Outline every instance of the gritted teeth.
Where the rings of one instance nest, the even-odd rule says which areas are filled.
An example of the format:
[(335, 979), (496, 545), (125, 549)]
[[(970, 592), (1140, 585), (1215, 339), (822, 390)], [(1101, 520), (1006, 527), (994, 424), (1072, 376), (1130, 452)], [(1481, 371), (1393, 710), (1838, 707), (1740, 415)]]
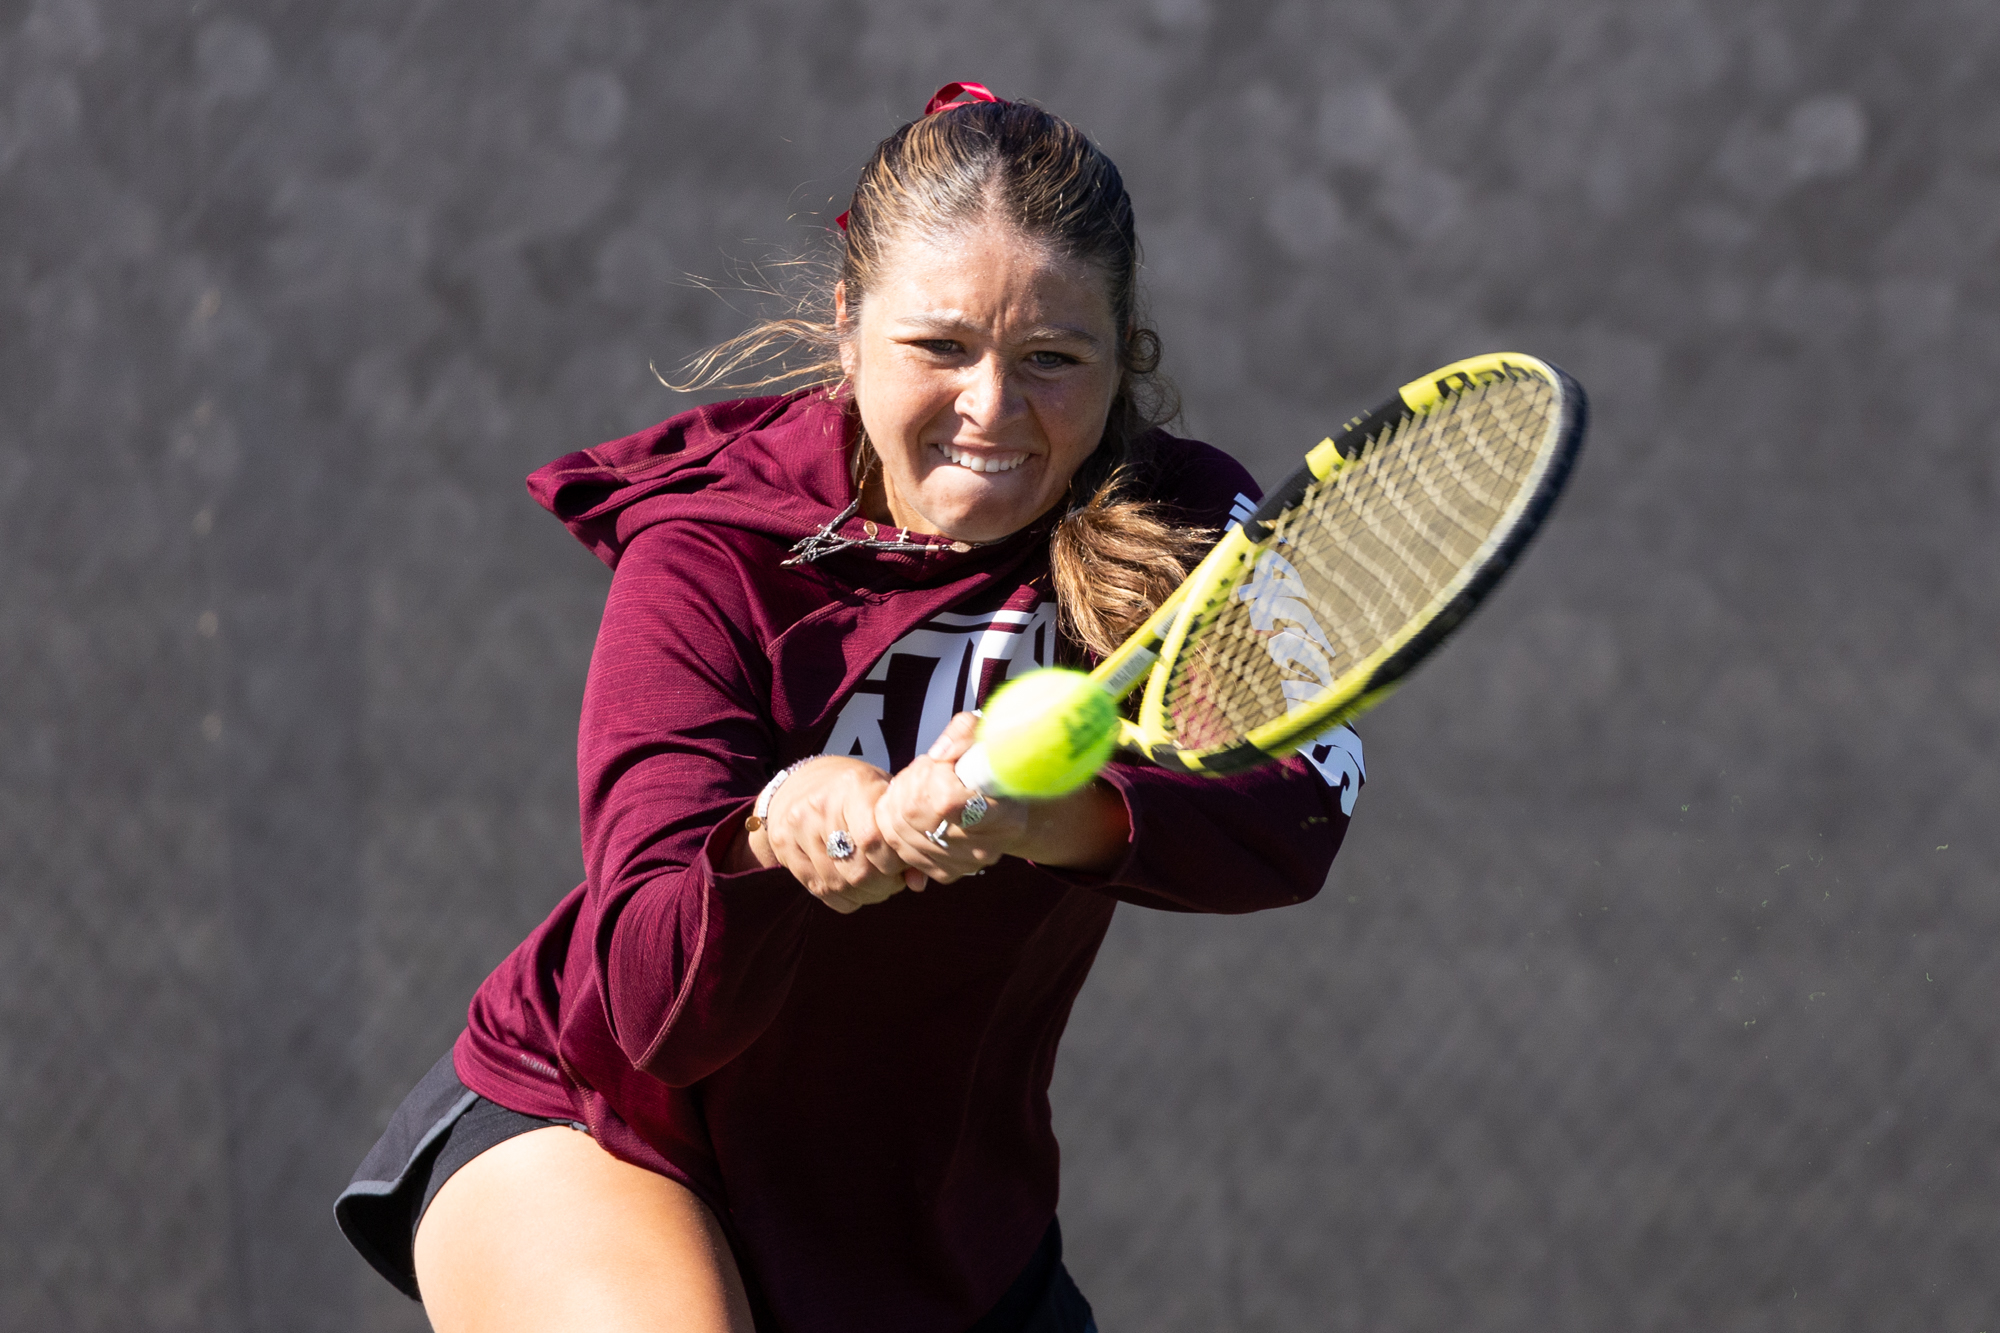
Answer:
[(1026, 461), (1026, 454), (1017, 455), (1006, 461), (978, 455), (969, 451), (960, 450), (948, 445), (939, 445), (940, 452), (953, 464), (980, 473), (1000, 473), (1013, 470)]

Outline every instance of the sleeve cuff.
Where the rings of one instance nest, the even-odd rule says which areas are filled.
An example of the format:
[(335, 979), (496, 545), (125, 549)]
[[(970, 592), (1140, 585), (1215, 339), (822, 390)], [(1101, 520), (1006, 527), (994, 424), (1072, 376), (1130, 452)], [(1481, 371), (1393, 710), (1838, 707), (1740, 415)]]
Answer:
[(723, 868), (724, 855), (733, 848), (756, 802), (753, 796), (729, 809), (718, 821), (705, 839), (700, 855), (714, 890), (741, 896), (762, 893), (773, 894), (772, 905), (782, 905), (782, 900), (792, 894), (807, 898), (811, 896), (784, 867), (763, 868), (741, 871), (728, 871)]

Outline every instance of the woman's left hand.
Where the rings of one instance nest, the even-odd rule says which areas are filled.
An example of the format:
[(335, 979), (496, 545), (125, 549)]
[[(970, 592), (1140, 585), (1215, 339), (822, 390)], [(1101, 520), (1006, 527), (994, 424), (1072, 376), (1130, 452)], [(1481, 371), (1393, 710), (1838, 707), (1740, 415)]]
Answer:
[(987, 797), (986, 813), (968, 829), (960, 824), (967, 803), (977, 795), (958, 780), (952, 766), (972, 745), (978, 715), (969, 712), (956, 715), (927, 752), (895, 776), (876, 804), (876, 827), (902, 862), (940, 884), (977, 874), (1007, 854), (1018, 854), (1028, 828), (1028, 807), (1022, 802)]

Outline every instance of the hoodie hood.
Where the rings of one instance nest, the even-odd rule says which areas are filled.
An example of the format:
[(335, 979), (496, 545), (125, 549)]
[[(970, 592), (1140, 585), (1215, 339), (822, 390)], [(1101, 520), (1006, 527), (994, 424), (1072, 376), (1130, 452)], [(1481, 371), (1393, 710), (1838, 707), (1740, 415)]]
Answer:
[[(820, 533), (819, 553), (847, 553), (846, 543), (870, 543), (852, 554), (920, 567), (931, 576), (975, 548), (965, 543), (878, 527), (851, 511), (856, 498), (847, 459), (855, 425), (844, 400), (823, 389), (704, 405), (635, 434), (561, 457), (527, 477), (529, 493), (613, 569), (636, 534), (667, 520), (692, 520), (757, 532), (789, 548)], [(998, 544), (1044, 532), (1053, 525), (1053, 514)], [(885, 537), (896, 542), (888, 551), (878, 543)]]
[(637, 533), (670, 517), (715, 522), (763, 533), (790, 545), (821, 527), (854, 498), (845, 458), (850, 426), (845, 408), (822, 389), (704, 405), (629, 436), (561, 457), (527, 477), (529, 493), (613, 569)]

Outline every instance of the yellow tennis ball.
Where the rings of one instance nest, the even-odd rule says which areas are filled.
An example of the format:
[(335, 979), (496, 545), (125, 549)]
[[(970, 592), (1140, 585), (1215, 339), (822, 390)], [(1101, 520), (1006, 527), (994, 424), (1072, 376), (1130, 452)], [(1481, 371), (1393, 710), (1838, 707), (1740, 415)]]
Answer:
[(1083, 786), (1106, 764), (1114, 748), (1120, 721), (1114, 699), (1084, 672), (1061, 668), (1042, 668), (1004, 683), (986, 702), (976, 738), (986, 747), (989, 766), (1000, 795), (1035, 798), (1059, 797)]

